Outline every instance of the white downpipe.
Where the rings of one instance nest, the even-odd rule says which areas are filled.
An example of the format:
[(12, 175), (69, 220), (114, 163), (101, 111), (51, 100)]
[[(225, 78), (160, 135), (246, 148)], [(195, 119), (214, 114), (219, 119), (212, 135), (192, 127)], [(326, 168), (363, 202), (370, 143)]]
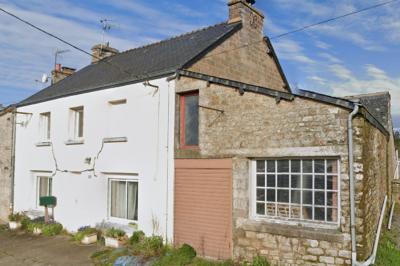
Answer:
[(395, 205), (396, 201), (394, 200), (392, 204), (392, 205), (389, 218), (388, 226), (388, 230), (391, 230), (392, 221)]
[(353, 111), (350, 114), (348, 118), (348, 127), (349, 161), (349, 170), (350, 192), (350, 202), (351, 230), (351, 235), (352, 257), (352, 266), (365, 266), (373, 264), (375, 262), (377, 250), (379, 242), (380, 234), (384, 216), (386, 207), (387, 196), (385, 196), (383, 205), (382, 207), (378, 225), (372, 254), (366, 261), (362, 262), (357, 261), (356, 239), (355, 216), (355, 193), (354, 174), (353, 163), (354, 165), (353, 152), (353, 126), (352, 121), (354, 117), (359, 111), (359, 106), (356, 104)]

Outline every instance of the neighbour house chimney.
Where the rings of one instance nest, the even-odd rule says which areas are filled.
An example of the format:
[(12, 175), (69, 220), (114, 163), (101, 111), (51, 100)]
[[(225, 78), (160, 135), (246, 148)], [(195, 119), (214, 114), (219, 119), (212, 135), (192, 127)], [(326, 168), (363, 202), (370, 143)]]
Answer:
[(118, 50), (109, 46), (109, 43), (105, 43), (107, 44), (98, 44), (92, 47), (92, 56), (93, 54), (92, 60), (92, 64), (96, 63), (102, 59), (118, 54), (119, 52)]
[(255, 0), (229, 0), (228, 4), (229, 10), (229, 23), (233, 23), (241, 21), (244, 29), (252, 32), (257, 34), (261, 39), (264, 35), (263, 30), (264, 16), (262, 12), (257, 9), (253, 6), (255, 4)]
[(51, 83), (54, 84), (73, 74), (73, 73), (77, 70), (72, 68), (66, 67), (62, 67), (61, 64), (57, 64), (56, 63), (55, 68), (52, 72), (51, 71), (52, 77)]

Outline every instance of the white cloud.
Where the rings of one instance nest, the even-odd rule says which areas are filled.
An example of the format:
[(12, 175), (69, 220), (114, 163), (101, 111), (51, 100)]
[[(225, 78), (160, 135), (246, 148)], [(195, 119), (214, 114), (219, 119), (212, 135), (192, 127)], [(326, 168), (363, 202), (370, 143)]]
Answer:
[(331, 54), (327, 53), (319, 53), (318, 55), (324, 59), (325, 59), (332, 63), (340, 63), (343, 61), (341, 60), (340, 59), (336, 57)]
[(297, 42), (290, 39), (281, 39), (274, 43), (274, 46), (278, 52), (280, 58), (286, 59), (286, 60), (298, 62), (302, 63), (311, 64), (315, 63), (315, 61), (306, 55), (304, 53), (304, 49), (301, 45), (301, 44)]

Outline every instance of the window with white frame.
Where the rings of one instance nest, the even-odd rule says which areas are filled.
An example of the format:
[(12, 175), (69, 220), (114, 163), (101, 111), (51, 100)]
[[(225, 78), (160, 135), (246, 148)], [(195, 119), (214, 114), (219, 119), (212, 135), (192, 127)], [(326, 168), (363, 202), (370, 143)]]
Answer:
[(52, 194), (52, 178), (50, 177), (42, 176), (38, 176), (37, 179), (37, 203), (39, 203), (40, 197), (49, 196), (53, 195)]
[(81, 139), (82, 139), (84, 131), (83, 132), (84, 126), (84, 109), (85, 108), (81, 107), (70, 108), (71, 116), (70, 132), (72, 139), (76, 140)]
[(254, 161), (254, 173), (253, 175), (255, 187), (254, 200), (255, 216), (260, 217), (309, 222), (321, 222), (334, 224), (338, 224), (339, 210), (339, 184), (340, 180), (339, 171), (339, 161), (335, 159), (280, 159), (278, 160), (260, 160)]
[(47, 113), (41, 113), (40, 116), (40, 126), (39, 124), (40, 132), (40, 140), (45, 142), (50, 141), (51, 133), (50, 135), (51, 127), (51, 113), (49, 112), (45, 112)]
[(109, 213), (111, 218), (117, 218), (121, 219), (137, 221), (138, 219), (138, 182), (136, 181), (117, 179), (109, 179)]

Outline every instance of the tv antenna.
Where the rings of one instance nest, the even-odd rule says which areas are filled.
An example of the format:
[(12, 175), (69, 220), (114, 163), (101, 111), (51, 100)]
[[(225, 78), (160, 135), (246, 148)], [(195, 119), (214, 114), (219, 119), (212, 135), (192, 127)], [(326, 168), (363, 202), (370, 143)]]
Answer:
[(110, 31), (111, 29), (115, 27), (115, 25), (111, 23), (113, 21), (106, 18), (102, 19), (100, 19), (100, 21), (102, 29), (102, 40), (101, 44), (104, 44), (105, 42), (105, 37), (106, 33)]
[(55, 69), (56, 69), (58, 61), (57, 62), (59, 55), (60, 55), (64, 53), (66, 53), (70, 51), (69, 49), (64, 50), (60, 50), (57, 48), (55, 52), (54, 68)]

